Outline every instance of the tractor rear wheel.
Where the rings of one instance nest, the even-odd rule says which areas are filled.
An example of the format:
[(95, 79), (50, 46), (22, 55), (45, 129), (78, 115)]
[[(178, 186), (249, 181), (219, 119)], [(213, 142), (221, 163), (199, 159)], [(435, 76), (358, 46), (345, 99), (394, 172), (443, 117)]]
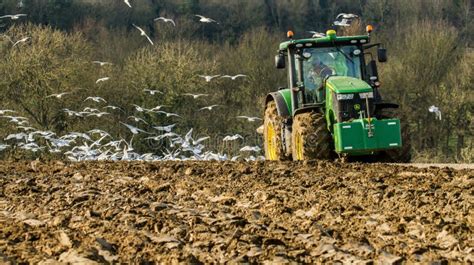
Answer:
[(278, 114), (276, 104), (273, 100), (267, 103), (264, 116), (264, 132), (263, 130), (264, 138), (264, 142), (265, 160), (275, 160), (280, 161), (289, 159), (285, 155), (283, 147), (282, 135), (283, 123), (282, 118)]
[(293, 160), (329, 159), (332, 157), (332, 138), (330, 133), (327, 128), (325, 118), (321, 113), (309, 112), (296, 115), (293, 121), (292, 132), (292, 150)]

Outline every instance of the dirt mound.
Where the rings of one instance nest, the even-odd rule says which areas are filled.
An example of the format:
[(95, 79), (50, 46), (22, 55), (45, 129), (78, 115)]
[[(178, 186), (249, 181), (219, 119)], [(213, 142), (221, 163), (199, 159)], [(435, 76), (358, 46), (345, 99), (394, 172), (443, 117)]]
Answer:
[(228, 162), (160, 162), (156, 163), (134, 162), (121, 163), (113, 162), (68, 163), (60, 162), (41, 163), (35, 162), (0, 162), (0, 262), (25, 262), (46, 264), (58, 261), (68, 263), (111, 263), (116, 262), (135, 263), (158, 262), (214, 263), (235, 262), (281, 263), (290, 262), (316, 263), (333, 261), (399, 263), (404, 262), (451, 261), (465, 263), (474, 262), (473, 245), (473, 169), (455, 170), (448, 168), (418, 168), (379, 164), (344, 164), (324, 162), (279, 163), (263, 162), (248, 163)]

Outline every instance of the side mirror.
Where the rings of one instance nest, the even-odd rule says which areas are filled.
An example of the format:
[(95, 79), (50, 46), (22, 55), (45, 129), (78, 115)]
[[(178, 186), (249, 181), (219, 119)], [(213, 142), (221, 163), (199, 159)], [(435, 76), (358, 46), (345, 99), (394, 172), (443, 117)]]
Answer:
[(284, 69), (285, 67), (285, 56), (283, 54), (279, 54), (275, 56), (275, 67), (278, 69)]
[(387, 50), (384, 48), (378, 48), (377, 53), (378, 61), (381, 62), (387, 62)]

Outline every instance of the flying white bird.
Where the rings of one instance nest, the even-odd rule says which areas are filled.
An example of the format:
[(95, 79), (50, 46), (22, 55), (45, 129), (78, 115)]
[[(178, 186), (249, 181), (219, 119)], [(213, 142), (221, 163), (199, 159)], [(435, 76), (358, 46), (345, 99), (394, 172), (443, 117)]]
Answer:
[(343, 18), (341, 21), (334, 21), (334, 25), (337, 26), (347, 27), (350, 26), (350, 20), (348, 19)]
[(15, 111), (6, 109), (4, 110), (0, 110), (0, 115), (3, 115), (7, 113), (8, 112), (13, 113), (17, 112)]
[(173, 26), (177, 26), (176, 25), (173, 19), (171, 19), (163, 17), (157, 17), (159, 18), (155, 18), (154, 21), (158, 21), (161, 20), (167, 23), (171, 23)]
[(14, 47), (20, 43), (26, 42), (29, 38), (30, 40), (30, 37), (25, 37), (15, 42), (12, 47)]
[(220, 24), (216, 22), (216, 21), (210, 18), (202, 16), (203, 15), (195, 15), (195, 16), (200, 18), (200, 20), (198, 21), (205, 23), (210, 23), (214, 22), (218, 24)]
[(428, 110), (429, 110), (429, 112), (435, 113), (437, 119), (441, 120), (442, 119), (441, 112), (438, 107), (434, 106), (433, 104), (432, 106), (430, 106)]
[(201, 110), (206, 110), (206, 109), (210, 111), (214, 108), (219, 106), (221, 105), (213, 105), (205, 107), (198, 109)]
[(156, 113), (160, 113), (166, 115), (167, 117), (171, 117), (173, 116), (177, 117), (181, 117), (181, 116), (175, 113), (170, 113), (163, 111), (156, 111)]
[(143, 133), (147, 133), (148, 134), (147, 132), (143, 130), (128, 124), (121, 122), (120, 123), (126, 126), (132, 133), (133, 134), (135, 135), (141, 132)]
[(102, 102), (106, 103), (108, 102), (104, 99), (100, 97), (95, 97), (89, 96), (91, 97), (87, 97), (84, 101), (91, 100), (98, 103)]
[(155, 107), (147, 110), (145, 111), (152, 112), (156, 112), (160, 110), (162, 108), (166, 106), (164, 105), (159, 105)]
[(129, 0), (123, 0), (126, 5), (131, 8), (132, 8), (131, 4), (130, 4)]
[(240, 134), (237, 134), (233, 135), (229, 135), (223, 138), (223, 141), (234, 141), (238, 139), (244, 139)]
[(354, 14), (348, 13), (341, 13), (337, 15), (336, 18), (337, 19), (341, 18), (342, 17), (344, 19), (351, 19), (358, 18), (359, 16)]
[(0, 17), (0, 19), (6, 18), (10, 18), (12, 20), (16, 20), (20, 18), (20, 17), (27, 16), (27, 14), (17, 14), (13, 15), (5, 15)]
[(71, 94), (71, 92), (64, 92), (60, 93), (53, 94), (46, 96), (46, 98), (53, 97), (57, 97), (55, 98), (59, 99), (68, 94)]
[(240, 149), (241, 152), (247, 151), (252, 152), (257, 152), (261, 151), (261, 148), (257, 146), (246, 146)]
[(148, 124), (148, 122), (147, 122), (141, 118), (134, 116), (129, 116), (128, 119), (132, 119), (136, 122), (142, 122), (146, 124)]
[(154, 95), (158, 93), (161, 94), (162, 94), (164, 93), (158, 90), (155, 90), (145, 89), (142, 91), (149, 93), (150, 95)]
[(98, 64), (101, 66), (107, 65), (111, 65), (113, 64), (109, 62), (97, 61), (93, 61), (93, 63)]
[(105, 112), (98, 112), (96, 113), (90, 113), (86, 116), (88, 117), (93, 116), (99, 117), (99, 118), (103, 116), (103, 115), (107, 115), (111, 113)]
[(149, 42), (153, 45), (154, 45), (153, 41), (150, 38), (145, 32), (143, 29), (134, 24), (132, 24), (134, 27), (140, 31), (140, 35), (143, 36), (145, 36)]
[(199, 75), (199, 77), (201, 77), (205, 79), (207, 81), (205, 82), (209, 82), (214, 78), (221, 76), (219, 75), (215, 75), (211, 76), (207, 75)]
[(196, 99), (200, 97), (207, 96), (209, 95), (207, 94), (198, 94), (186, 93), (182, 95), (189, 96), (193, 97), (193, 99)]
[(102, 77), (104, 78), (100, 78), (96, 80), (96, 84), (102, 82), (106, 81), (110, 79), (110, 77)]
[(313, 34), (312, 37), (313, 38), (319, 38), (326, 37), (326, 34), (314, 31), (309, 31), (307, 32)]
[(246, 119), (248, 120), (246, 121), (253, 122), (257, 120), (262, 120), (261, 118), (257, 117), (242, 116), (238, 116), (235, 118)]
[(246, 77), (247, 75), (242, 74), (238, 74), (233, 76), (229, 75), (224, 75), (220, 77), (223, 78), (229, 78), (233, 80), (235, 80), (239, 77)]
[(106, 109), (119, 110), (123, 111), (124, 110), (119, 107), (111, 105), (107, 105), (109, 106), (102, 107)]
[(177, 125), (175, 124), (170, 124), (172, 125), (162, 126), (157, 126), (152, 128), (156, 128), (155, 129), (160, 131), (171, 132), (171, 130)]

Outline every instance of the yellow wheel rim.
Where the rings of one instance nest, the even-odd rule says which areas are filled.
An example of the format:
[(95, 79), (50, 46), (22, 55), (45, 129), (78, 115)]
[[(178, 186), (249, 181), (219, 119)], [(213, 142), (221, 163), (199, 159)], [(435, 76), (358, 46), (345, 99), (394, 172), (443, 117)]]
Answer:
[(267, 159), (273, 160), (277, 160), (278, 159), (277, 152), (276, 134), (272, 123), (270, 122), (269, 122), (266, 127), (266, 132), (267, 138), (266, 136), (267, 155)]
[(294, 142), (296, 149), (296, 156), (297, 160), (303, 160), (303, 143), (302, 139), (301, 134), (298, 133), (295, 138), (295, 144)]

